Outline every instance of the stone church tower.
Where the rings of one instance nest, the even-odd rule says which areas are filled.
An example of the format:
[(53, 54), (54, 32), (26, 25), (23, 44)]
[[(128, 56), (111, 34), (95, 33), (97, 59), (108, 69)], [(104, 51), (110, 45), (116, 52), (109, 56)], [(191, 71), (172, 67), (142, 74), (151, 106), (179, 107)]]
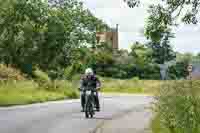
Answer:
[(108, 43), (112, 45), (112, 49), (114, 50), (118, 50), (119, 48), (119, 41), (118, 36), (119, 38), (118, 31), (118, 25), (117, 23), (116, 28), (111, 28), (110, 31), (102, 32), (97, 32), (96, 35), (96, 39), (98, 44), (103, 43)]

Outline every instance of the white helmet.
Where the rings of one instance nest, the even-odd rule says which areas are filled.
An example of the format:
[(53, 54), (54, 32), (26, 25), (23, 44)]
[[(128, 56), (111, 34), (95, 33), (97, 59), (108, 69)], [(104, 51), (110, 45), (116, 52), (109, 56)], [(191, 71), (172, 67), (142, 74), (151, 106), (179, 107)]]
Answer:
[(85, 75), (93, 75), (94, 74), (92, 69), (91, 68), (87, 68), (85, 71)]

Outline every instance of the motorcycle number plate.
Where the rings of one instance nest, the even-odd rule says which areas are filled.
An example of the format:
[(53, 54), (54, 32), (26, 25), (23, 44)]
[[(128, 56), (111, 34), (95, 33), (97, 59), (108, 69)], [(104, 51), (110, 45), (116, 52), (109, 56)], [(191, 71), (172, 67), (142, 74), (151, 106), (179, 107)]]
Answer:
[(86, 94), (89, 95), (91, 94), (91, 91), (86, 91)]

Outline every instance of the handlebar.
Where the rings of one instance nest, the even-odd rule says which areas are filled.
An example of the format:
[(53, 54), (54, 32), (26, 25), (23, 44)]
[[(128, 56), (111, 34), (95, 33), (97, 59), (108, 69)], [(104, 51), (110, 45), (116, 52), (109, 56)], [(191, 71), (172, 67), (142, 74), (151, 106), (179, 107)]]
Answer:
[(94, 89), (86, 89), (78, 88), (79, 91), (84, 91), (89, 90), (96, 91), (100, 91), (100, 87), (98, 87)]

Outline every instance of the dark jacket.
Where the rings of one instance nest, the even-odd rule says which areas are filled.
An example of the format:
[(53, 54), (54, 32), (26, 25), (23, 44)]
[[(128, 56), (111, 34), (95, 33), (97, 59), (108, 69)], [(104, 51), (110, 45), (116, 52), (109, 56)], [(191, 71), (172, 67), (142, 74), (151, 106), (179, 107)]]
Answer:
[(86, 76), (84, 75), (81, 79), (80, 83), (80, 87), (82, 90), (89, 89), (93, 89), (100, 88), (101, 84), (99, 79), (97, 79), (99, 78), (94, 75), (92, 76)]

